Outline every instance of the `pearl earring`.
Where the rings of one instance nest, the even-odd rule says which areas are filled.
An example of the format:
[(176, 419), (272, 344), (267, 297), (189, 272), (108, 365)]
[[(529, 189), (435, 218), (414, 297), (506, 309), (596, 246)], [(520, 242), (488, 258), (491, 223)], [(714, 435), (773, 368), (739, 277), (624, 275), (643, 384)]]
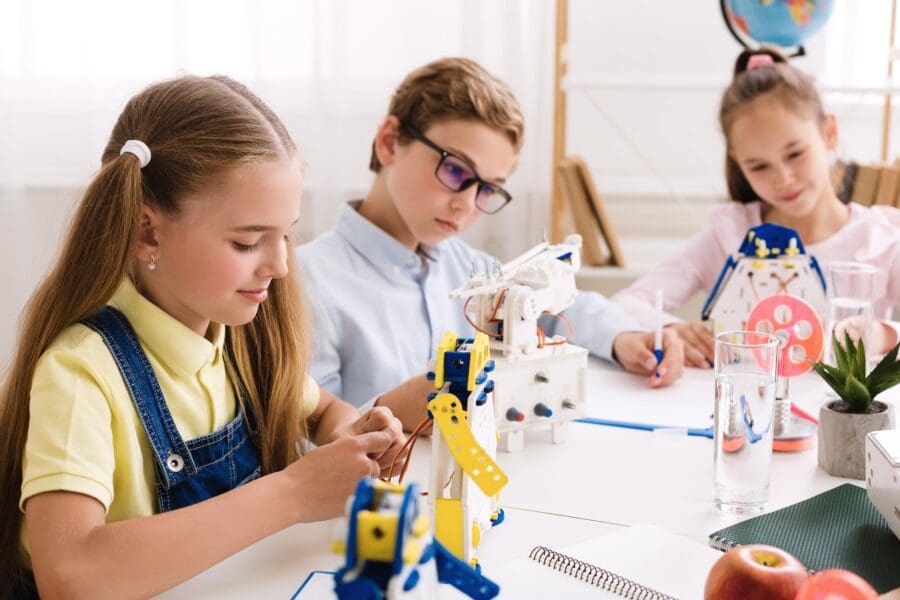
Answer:
[(147, 269), (151, 271), (154, 271), (157, 267), (157, 261), (155, 256), (151, 255), (150, 260), (147, 265)]

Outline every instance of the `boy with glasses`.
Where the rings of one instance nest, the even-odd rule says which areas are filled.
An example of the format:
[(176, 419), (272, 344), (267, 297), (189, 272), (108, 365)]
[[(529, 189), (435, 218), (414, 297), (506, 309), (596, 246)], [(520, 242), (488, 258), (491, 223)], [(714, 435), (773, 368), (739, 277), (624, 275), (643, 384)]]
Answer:
[[(466, 282), (473, 265), (493, 264), (493, 258), (468, 246), (455, 236), (473, 224), (482, 214), (496, 214), (513, 199), (503, 186), (514, 169), (523, 138), (525, 120), (508, 86), (469, 59), (449, 58), (430, 63), (411, 72), (394, 92), (387, 115), (375, 134), (369, 168), (377, 174), (365, 199), (344, 206), (335, 229), (298, 250), (316, 324), (311, 372), (321, 387), (358, 406), (373, 400), (391, 409), (409, 431), (425, 416), (426, 395), (433, 390), (423, 370), (445, 330), (466, 336), (474, 333), (463, 315), (462, 302), (448, 298), (449, 292)], [(653, 334), (644, 331), (631, 317), (597, 293), (580, 292), (574, 304), (564, 312), (575, 328), (570, 342), (588, 348), (592, 354), (621, 364), (628, 371), (647, 376), (650, 387), (668, 385), (682, 374), (682, 343), (674, 336), (666, 335), (666, 355), (658, 370), (653, 350)], [(544, 331), (555, 335), (551, 324)]]

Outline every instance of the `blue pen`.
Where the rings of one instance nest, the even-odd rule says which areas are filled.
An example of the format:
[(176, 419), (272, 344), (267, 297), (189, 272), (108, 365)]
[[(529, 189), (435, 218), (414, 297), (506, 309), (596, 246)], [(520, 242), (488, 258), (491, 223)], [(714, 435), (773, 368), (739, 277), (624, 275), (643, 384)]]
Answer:
[(673, 426), (611, 420), (588, 417), (576, 419), (574, 421), (589, 424), (625, 428), (638, 430), (668, 432), (683, 431), (686, 435), (691, 436), (703, 437), (711, 440), (714, 436), (713, 427), (711, 426), (704, 428), (678, 427)]
[(655, 374), (658, 379), (660, 375), (658, 368), (663, 359), (662, 331), (663, 327), (663, 290), (658, 288), (655, 294), (655, 302), (657, 319), (654, 340), (654, 353), (657, 363), (657, 369)]

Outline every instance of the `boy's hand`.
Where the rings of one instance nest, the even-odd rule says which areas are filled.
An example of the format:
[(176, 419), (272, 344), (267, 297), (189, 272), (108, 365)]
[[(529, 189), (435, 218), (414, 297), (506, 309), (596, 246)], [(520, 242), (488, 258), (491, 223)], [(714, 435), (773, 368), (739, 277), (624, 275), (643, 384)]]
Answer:
[(711, 368), (714, 360), (714, 339), (712, 334), (702, 321), (693, 321), (674, 323), (665, 327), (664, 331), (674, 331), (683, 343), (684, 347), (684, 366), (700, 368)]
[[(435, 391), (433, 381), (428, 381), (425, 373), (411, 378), (395, 388), (381, 395), (376, 402), (377, 407), (387, 407), (400, 421), (405, 432), (412, 432), (427, 416), (427, 398), (430, 393)], [(431, 431), (431, 427), (427, 426), (422, 433), (426, 434)]]
[(658, 366), (654, 351), (654, 334), (650, 332), (623, 332), (616, 336), (613, 343), (613, 357), (629, 372), (642, 375), (649, 375), (647, 384), (651, 387), (659, 387), (671, 384), (682, 375), (684, 368), (684, 345), (675, 333), (664, 328), (663, 335), (664, 358)]

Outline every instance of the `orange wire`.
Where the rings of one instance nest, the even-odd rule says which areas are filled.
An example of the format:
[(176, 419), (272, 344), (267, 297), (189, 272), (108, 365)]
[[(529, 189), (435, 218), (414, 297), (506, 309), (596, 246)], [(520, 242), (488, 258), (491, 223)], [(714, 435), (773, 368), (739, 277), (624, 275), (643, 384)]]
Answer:
[(562, 345), (568, 342), (571, 337), (573, 332), (573, 328), (570, 321), (561, 313), (552, 314), (545, 310), (542, 314), (549, 314), (563, 321), (567, 327), (567, 335), (561, 340), (553, 342), (546, 342), (544, 333), (538, 326), (538, 332), (539, 342), (538, 347)]
[[(393, 476), (394, 469), (398, 459), (403, 453), (415, 440), (419, 435), (421, 431), (430, 420), (427, 416), (422, 422), (420, 422), (394, 456), (391, 463), (386, 481), (390, 482)], [(406, 457), (406, 464), (408, 464), (411, 453)]]
[(470, 325), (477, 331), (485, 334), (496, 339), (501, 339), (502, 335), (489, 332), (481, 328), (475, 323), (472, 320), (467, 310), (469, 303), (474, 296), (470, 296), (466, 301), (463, 309), (465, 318)]

